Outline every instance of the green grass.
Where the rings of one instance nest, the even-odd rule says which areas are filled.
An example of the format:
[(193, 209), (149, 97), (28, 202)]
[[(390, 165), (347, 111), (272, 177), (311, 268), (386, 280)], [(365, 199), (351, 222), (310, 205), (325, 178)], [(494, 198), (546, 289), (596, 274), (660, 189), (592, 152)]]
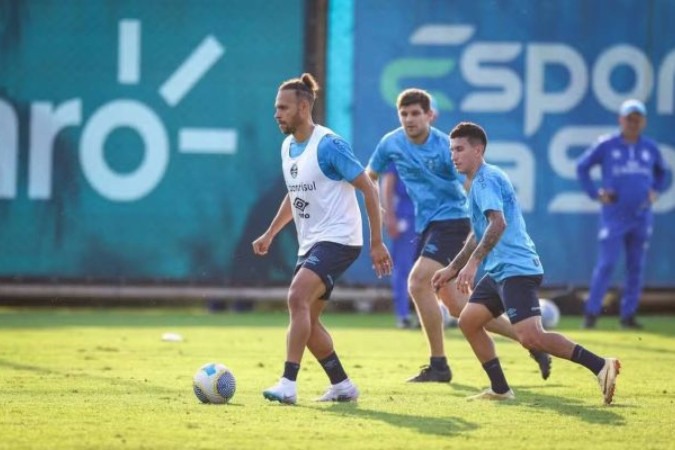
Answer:
[[(277, 381), (283, 367), (286, 313), (209, 314), (193, 309), (122, 310), (0, 309), (0, 448), (73, 449), (133, 448), (164, 449), (216, 448), (221, 449), (269, 448), (468, 449), (612, 448), (673, 449), (672, 432), (675, 413), (675, 317), (643, 318), (648, 330), (639, 332), (620, 332), (614, 318), (602, 319), (600, 330), (580, 331), (578, 318), (564, 318), (559, 329), (597, 354), (620, 356), (623, 366), (613, 406), (604, 407), (596, 380), (584, 367), (556, 359), (551, 378), (544, 382), (524, 349), (501, 338), (496, 343), (507, 376), (518, 398), (513, 403), (467, 402), (465, 397), (488, 385), (486, 377), (458, 330), (448, 330), (445, 343), (455, 377), (450, 384), (414, 385), (402, 382), (428, 360), (427, 346), (421, 332), (393, 329), (391, 315), (357, 315), (330, 313), (324, 316), (347, 371), (363, 393), (359, 404), (318, 404), (311, 401), (329, 384), (320, 366), (307, 353), (299, 378), (299, 402), (294, 408), (264, 401), (260, 391)], [(239, 387), (230, 405), (201, 405), (192, 393), (191, 380), (195, 370), (208, 361), (219, 361), (232, 368)], [(181, 332), (186, 341), (178, 343), (161, 342), (162, 332)]]

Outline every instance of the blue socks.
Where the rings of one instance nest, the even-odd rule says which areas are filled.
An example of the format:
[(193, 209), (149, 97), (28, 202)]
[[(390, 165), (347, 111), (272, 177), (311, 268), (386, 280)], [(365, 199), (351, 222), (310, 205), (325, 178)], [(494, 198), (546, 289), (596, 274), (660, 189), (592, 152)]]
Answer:
[(604, 366), (605, 362), (604, 358), (602, 358), (587, 350), (583, 347), (577, 344), (574, 349), (572, 354), (571, 361), (582, 365), (592, 371), (596, 375), (601, 371)]
[(286, 361), (284, 367), (283, 377), (291, 381), (296, 381), (300, 366), (300, 364)]
[(336, 384), (347, 379), (347, 375), (342, 366), (340, 361), (335, 352), (333, 352), (324, 359), (319, 360), (319, 362), (328, 376), (330, 380), (331, 384)]
[(430, 357), (430, 366), (434, 369), (440, 371), (447, 371), (449, 368), (447, 361), (447, 359), (444, 355), (443, 357)]
[(506, 393), (510, 389), (506, 380), (498, 358), (495, 358), (489, 361), (488, 361), (482, 365), (490, 380), (492, 389), (495, 393), (500, 394)]

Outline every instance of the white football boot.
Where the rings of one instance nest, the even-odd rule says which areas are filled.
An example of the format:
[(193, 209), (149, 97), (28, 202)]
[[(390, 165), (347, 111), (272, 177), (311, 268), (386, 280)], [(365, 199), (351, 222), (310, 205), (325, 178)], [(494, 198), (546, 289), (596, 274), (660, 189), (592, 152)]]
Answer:
[(608, 405), (612, 402), (616, 384), (616, 379), (620, 372), (621, 365), (619, 360), (615, 358), (605, 358), (605, 364), (600, 372), (598, 373), (597, 377), (604, 399), (604, 404)]
[(467, 398), (468, 401), (481, 400), (494, 400), (498, 401), (509, 400), (515, 400), (515, 393), (510, 389), (506, 392), (501, 394), (494, 392), (491, 388), (487, 388), (478, 394), (471, 396)]
[(297, 400), (297, 393), (296, 382), (283, 377), (282, 377), (277, 384), (263, 391), (264, 398), (271, 401), (277, 401), (283, 404), (296, 404)]
[(315, 400), (318, 402), (357, 402), (359, 395), (359, 390), (348, 378), (339, 383), (330, 386), (323, 395)]

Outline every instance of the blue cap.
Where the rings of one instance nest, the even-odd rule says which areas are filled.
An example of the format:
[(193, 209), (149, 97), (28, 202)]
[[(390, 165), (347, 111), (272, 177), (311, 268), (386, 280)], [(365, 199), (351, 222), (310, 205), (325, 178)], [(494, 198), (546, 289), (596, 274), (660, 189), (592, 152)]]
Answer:
[(638, 113), (643, 116), (646, 116), (646, 109), (645, 105), (641, 101), (634, 99), (630, 99), (625, 101), (621, 104), (619, 112), (620, 116), (624, 117), (629, 115), (633, 113)]

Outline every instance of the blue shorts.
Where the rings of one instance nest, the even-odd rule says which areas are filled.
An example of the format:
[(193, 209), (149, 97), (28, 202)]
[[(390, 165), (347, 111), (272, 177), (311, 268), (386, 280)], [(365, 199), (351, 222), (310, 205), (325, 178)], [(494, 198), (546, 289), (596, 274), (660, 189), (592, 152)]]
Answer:
[(530, 317), (541, 315), (537, 290), (543, 279), (543, 275), (516, 276), (507, 278), (497, 283), (491, 276), (485, 275), (478, 283), (468, 302), (485, 305), (495, 318), (506, 312), (510, 322), (514, 324)]
[(324, 283), (326, 290), (321, 299), (328, 300), (333, 290), (335, 281), (358, 257), (361, 251), (362, 246), (351, 246), (325, 241), (321, 241), (312, 246), (308, 252), (298, 258), (295, 269), (296, 274), (302, 268), (309, 269), (318, 275)]
[(418, 242), (417, 257), (423, 256), (436, 261), (445, 266), (450, 263), (463, 247), (471, 229), (470, 220), (467, 218), (431, 222), (423, 232)]

